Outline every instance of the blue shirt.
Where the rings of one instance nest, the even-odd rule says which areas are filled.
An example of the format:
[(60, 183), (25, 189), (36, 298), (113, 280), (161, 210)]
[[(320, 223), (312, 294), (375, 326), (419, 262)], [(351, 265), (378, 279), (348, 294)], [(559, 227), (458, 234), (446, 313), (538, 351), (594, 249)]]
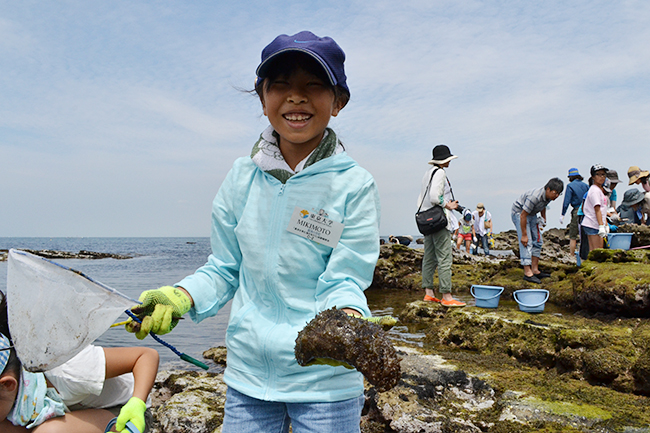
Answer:
[(564, 200), (561, 214), (565, 215), (568, 208), (569, 204), (574, 208), (578, 208), (582, 202), (582, 200), (589, 188), (587, 184), (581, 180), (575, 179), (567, 185), (565, 198)]

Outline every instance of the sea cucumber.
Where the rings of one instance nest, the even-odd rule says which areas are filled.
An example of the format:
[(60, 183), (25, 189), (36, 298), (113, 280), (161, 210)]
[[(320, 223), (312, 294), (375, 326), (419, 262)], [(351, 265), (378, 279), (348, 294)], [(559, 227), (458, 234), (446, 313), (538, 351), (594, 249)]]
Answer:
[(306, 325), (304, 329), (300, 331), (296, 340), (295, 355), (298, 362), (301, 366), (305, 366), (315, 364), (319, 358), (328, 358), (332, 360), (344, 362), (360, 371), (373, 386), (380, 392), (388, 391), (398, 383), (401, 376), (400, 359), (382, 327), (362, 319), (349, 316), (344, 311), (333, 308), (320, 313)]

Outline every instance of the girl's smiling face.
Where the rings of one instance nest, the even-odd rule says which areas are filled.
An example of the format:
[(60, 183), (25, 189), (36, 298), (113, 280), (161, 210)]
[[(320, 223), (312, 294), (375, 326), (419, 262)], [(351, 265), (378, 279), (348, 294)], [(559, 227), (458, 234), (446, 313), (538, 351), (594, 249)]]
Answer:
[(305, 157), (318, 146), (329, 123), (331, 117), (336, 117), (344, 104), (337, 100), (333, 88), (321, 78), (301, 68), (297, 68), (289, 75), (281, 75), (276, 78), (264, 83), (262, 98), (263, 111), (271, 124), (280, 137), (280, 148), (285, 158), (289, 160), (287, 152)]

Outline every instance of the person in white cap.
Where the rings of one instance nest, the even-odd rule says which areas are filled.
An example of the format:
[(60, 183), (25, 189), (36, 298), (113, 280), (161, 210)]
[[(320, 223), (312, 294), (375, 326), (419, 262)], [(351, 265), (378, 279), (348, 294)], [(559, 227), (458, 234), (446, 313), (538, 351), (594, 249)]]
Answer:
[(607, 173), (608, 169), (602, 165), (598, 164), (592, 166), (590, 171), (593, 183), (590, 187), (583, 205), (584, 218), (581, 224), (581, 228), (587, 235), (589, 246), (589, 251), (599, 248), (603, 248), (604, 242), (604, 238), (607, 234), (608, 230), (607, 217), (607, 194), (612, 190), (606, 191)]

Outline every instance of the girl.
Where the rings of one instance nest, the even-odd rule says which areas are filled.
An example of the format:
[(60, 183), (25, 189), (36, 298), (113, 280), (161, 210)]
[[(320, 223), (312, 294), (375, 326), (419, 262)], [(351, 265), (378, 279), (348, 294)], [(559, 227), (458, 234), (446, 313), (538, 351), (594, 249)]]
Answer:
[(363, 291), (370, 285), (379, 251), (379, 198), (373, 177), (347, 155), (335, 132), (327, 126), (331, 118), (337, 116), (350, 99), (344, 71), (344, 53), (334, 40), (304, 31), (292, 36), (281, 35), (263, 49), (255, 88), (270, 125), (261, 135), (249, 156), (238, 159), (222, 184), (213, 203), (211, 252), (206, 265), (174, 286), (147, 291), (140, 296), (144, 307), (134, 310), (144, 316), (142, 325), (131, 323), (126, 327), (142, 339), (149, 331), (161, 334), (169, 332), (187, 311), (196, 322), (214, 315), (232, 298), (232, 305), (226, 337), (228, 356), (224, 379), (228, 388), (222, 432), (288, 432), (290, 424), (295, 432), (359, 432), (361, 410), (364, 403), (362, 374), (339, 366), (319, 365), (300, 367), (294, 356), (295, 340), (299, 331), (319, 312), (335, 307), (358, 316), (370, 316)]
[(460, 248), (464, 240), (466, 251), (468, 254), (472, 252), (471, 249), (472, 242), (477, 242), (476, 234), (474, 228), (474, 222), (472, 212), (468, 209), (463, 210), (463, 218), (461, 219), (459, 229), (456, 247), (460, 250)]
[(141, 433), (145, 431), (145, 402), (153, 385), (158, 367), (158, 352), (152, 349), (140, 347), (108, 348), (89, 346), (65, 364), (44, 373), (30, 373), (23, 369), (14, 349), (8, 327), (6, 297), (0, 291), (0, 431), (4, 433), (24, 433), (31, 431), (38, 433), (103, 433), (107, 425), (114, 415), (105, 408), (123, 405), (117, 420), (116, 431), (123, 431), (127, 422), (132, 422)]
[(584, 215), (581, 226), (587, 237), (589, 245), (589, 251), (599, 248), (603, 248), (603, 239), (607, 234), (607, 225), (606, 221), (607, 213), (607, 192), (604, 187), (606, 180), (607, 168), (599, 164), (597, 164), (591, 167), (591, 174), (593, 183), (588, 190), (587, 195), (582, 208)]

